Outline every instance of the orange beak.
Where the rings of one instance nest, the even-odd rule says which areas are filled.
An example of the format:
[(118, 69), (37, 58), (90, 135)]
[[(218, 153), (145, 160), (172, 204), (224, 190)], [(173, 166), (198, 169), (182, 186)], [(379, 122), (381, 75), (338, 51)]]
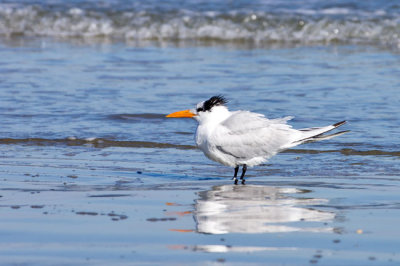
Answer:
[(189, 110), (182, 110), (184, 111), (180, 111), (172, 113), (167, 115), (166, 117), (181, 118), (186, 118), (184, 117), (190, 118), (195, 116), (195, 114), (194, 114)]

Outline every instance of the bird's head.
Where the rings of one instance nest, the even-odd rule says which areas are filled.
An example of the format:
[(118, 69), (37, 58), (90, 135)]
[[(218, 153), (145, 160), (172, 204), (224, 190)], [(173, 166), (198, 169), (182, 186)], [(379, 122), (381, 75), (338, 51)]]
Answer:
[(225, 113), (229, 112), (225, 105), (228, 101), (221, 95), (217, 95), (219, 96), (214, 96), (207, 100), (202, 102), (198, 103), (194, 109), (191, 109), (175, 112), (168, 115), (165, 117), (173, 117), (178, 118), (187, 117), (196, 119), (200, 123), (208, 120), (214, 118), (220, 117)]

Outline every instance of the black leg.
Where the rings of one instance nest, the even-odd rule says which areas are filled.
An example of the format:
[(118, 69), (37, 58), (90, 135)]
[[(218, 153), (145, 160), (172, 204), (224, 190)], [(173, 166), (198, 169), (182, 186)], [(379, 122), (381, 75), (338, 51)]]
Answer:
[(242, 173), (240, 179), (243, 181), (240, 183), (245, 184), (245, 181), (244, 177), (247, 169), (247, 165), (245, 163), (242, 168)]
[(239, 168), (239, 166), (236, 166), (234, 170), (234, 175), (232, 179), (233, 179), (235, 184), (236, 186), (238, 182), (237, 175)]
[(238, 170), (239, 170), (239, 166), (236, 166), (234, 170), (234, 178), (238, 177), (237, 176)]

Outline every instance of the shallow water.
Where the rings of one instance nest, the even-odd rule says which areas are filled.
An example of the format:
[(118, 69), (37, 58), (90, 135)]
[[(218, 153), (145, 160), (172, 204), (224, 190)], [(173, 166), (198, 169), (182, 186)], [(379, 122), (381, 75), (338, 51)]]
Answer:
[[(345, 41), (292, 41), (217, 40), (207, 37), (169, 39), (142, 38), (133, 42), (119, 37), (120, 31), (109, 36), (63, 36), (32, 33), (28, 26), (22, 34), (0, 34), (0, 179), (0, 261), (4, 264), (22, 263), (43, 265), (56, 264), (219, 264), (261, 264), (396, 265), (400, 262), (398, 220), (400, 216), (399, 173), (400, 144), (398, 130), (400, 123), (399, 115), (400, 58), (392, 32), (390, 41), (356, 38)], [(271, 118), (293, 115), (290, 124), (297, 128), (328, 125), (345, 119), (349, 122), (341, 128), (351, 132), (331, 140), (299, 146), (277, 155), (264, 165), (249, 169), (246, 186), (233, 186), (231, 179), (234, 170), (210, 161), (195, 147), (193, 137), (196, 125), (193, 120), (164, 118), (166, 113), (188, 108), (216, 94), (226, 95), (231, 110), (243, 109), (262, 113)], [(273, 3), (278, 17), (288, 13), (291, 19), (315, 12), (309, 19), (317, 24), (324, 20), (348, 21), (350, 16), (357, 16), (368, 25), (370, 20), (396, 21), (395, 4), (389, 1), (377, 8), (349, 1), (328, 7), (316, 1), (305, 1), (289, 8), (280, 2), (257, 2), (253, 7), (240, 2), (235, 8), (246, 15), (263, 5), (258, 15), (271, 16), (267, 7)], [(186, 2), (180, 10), (172, 0), (153, 12), (172, 9), (163, 20), (178, 10), (186, 14), (191, 10), (197, 19), (202, 15), (219, 21), (227, 11), (221, 5), (204, 2)], [(72, 9), (90, 10), (90, 1), (73, 1), (69, 3), (37, 1), (34, 9), (42, 10), (45, 18), (61, 19)], [(105, 1), (106, 7), (98, 7), (87, 19), (97, 18), (104, 22), (121, 12), (151, 11), (153, 4), (126, 4), (116, 1)], [(0, 4), (0, 24), (19, 10), (32, 9), (31, 3)], [(211, 9), (219, 14), (203, 14)], [(232, 16), (226, 20), (237, 23)]]

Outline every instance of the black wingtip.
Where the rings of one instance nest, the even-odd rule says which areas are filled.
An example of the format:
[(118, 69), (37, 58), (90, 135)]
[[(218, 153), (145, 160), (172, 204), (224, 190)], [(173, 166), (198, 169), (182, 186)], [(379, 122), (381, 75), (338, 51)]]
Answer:
[(334, 124), (332, 125), (336, 128), (346, 123), (348, 121), (344, 120), (342, 121)]

